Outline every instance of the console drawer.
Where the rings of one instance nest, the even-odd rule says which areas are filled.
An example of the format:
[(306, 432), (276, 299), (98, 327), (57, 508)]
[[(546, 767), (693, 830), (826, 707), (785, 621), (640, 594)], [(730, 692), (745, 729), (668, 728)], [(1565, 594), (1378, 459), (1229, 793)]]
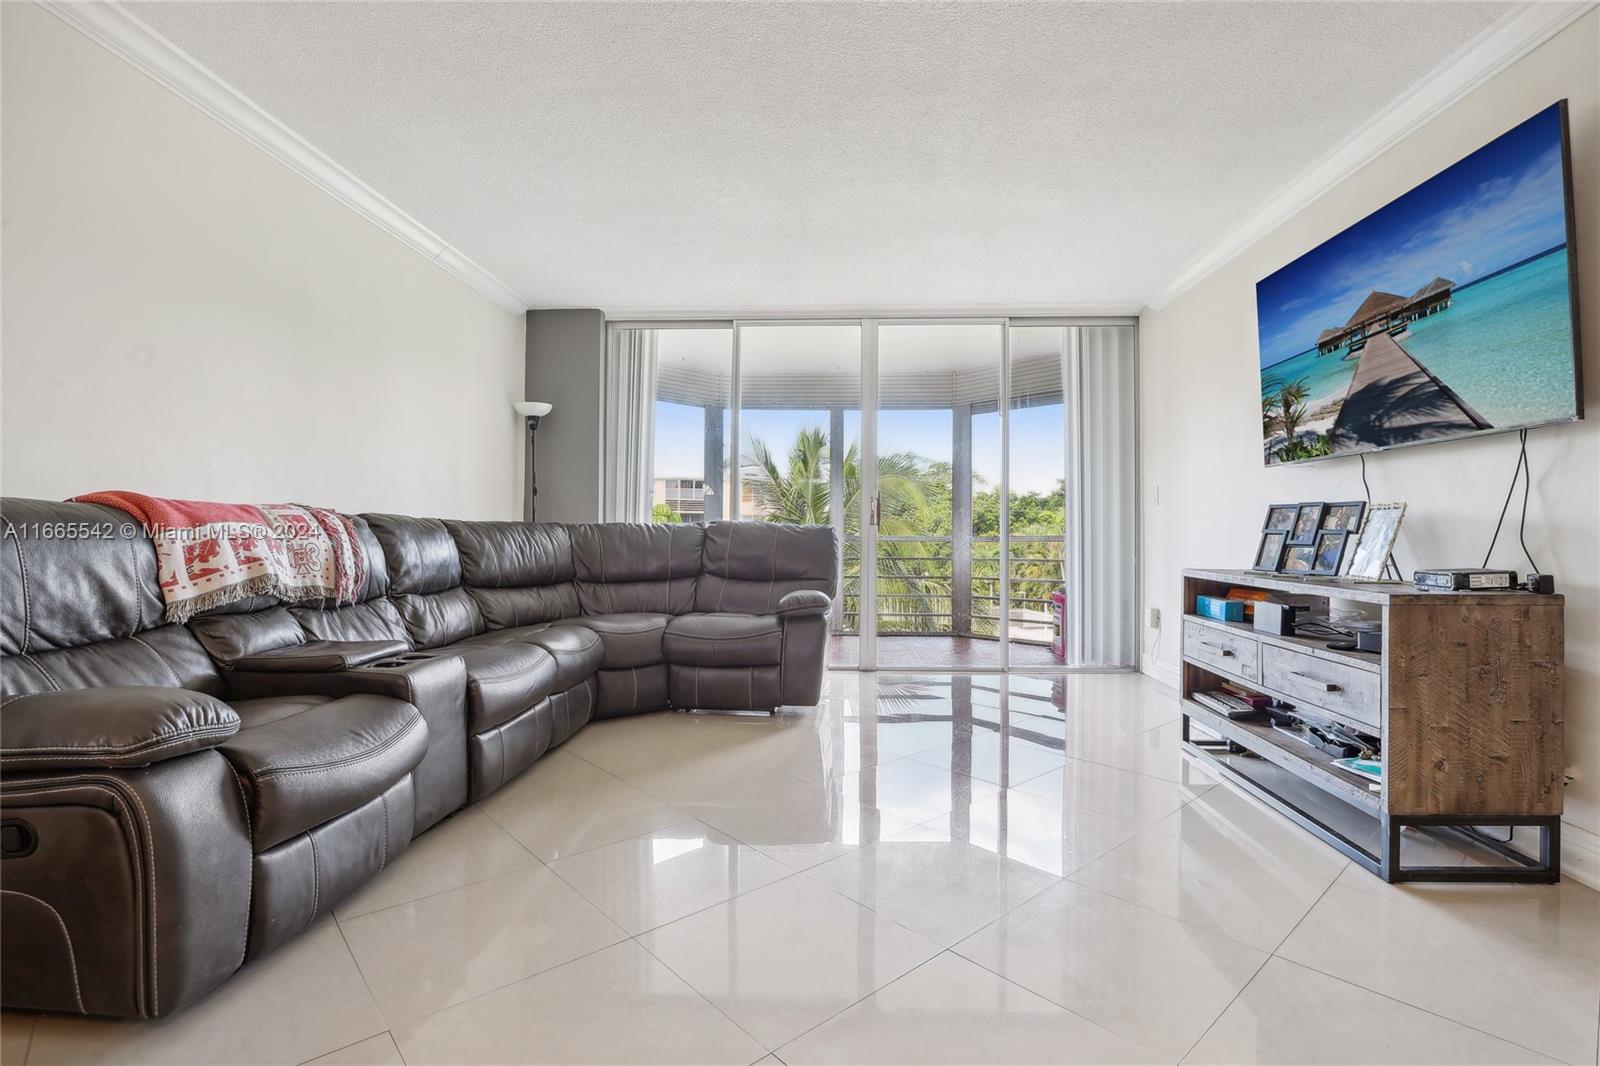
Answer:
[(1251, 637), (1187, 620), (1184, 624), (1184, 655), (1219, 671), (1252, 681), (1260, 680), (1260, 643)]
[(1381, 729), (1380, 674), (1345, 665), (1275, 645), (1269, 645), (1262, 650), (1261, 683), (1284, 694), (1296, 704), (1325, 711), (1330, 715), (1368, 728), (1375, 733)]

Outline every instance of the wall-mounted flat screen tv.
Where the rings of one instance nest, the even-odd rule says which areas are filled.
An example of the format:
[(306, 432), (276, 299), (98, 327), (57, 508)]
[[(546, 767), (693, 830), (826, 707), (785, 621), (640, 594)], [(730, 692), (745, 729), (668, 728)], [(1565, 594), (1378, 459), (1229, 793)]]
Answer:
[(1367, 452), (1580, 419), (1582, 411), (1570, 156), (1564, 99), (1542, 111), (1258, 283), (1257, 296), (1264, 457), (1268, 465)]

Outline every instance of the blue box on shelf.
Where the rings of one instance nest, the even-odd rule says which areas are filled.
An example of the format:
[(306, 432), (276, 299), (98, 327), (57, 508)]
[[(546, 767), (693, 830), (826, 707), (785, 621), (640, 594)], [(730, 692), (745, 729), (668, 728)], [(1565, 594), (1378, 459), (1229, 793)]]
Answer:
[(1196, 597), (1196, 612), (1202, 616), (1219, 620), (1240, 622), (1244, 620), (1245, 605), (1244, 601), (1201, 595)]

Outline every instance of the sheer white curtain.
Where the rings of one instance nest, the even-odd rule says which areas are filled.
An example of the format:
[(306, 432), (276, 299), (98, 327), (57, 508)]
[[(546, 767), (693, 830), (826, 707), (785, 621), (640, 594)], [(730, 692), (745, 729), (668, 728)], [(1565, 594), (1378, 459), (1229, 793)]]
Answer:
[(1064, 417), (1066, 422), (1067, 662), (1070, 666), (1093, 667), (1133, 666), (1137, 663), (1136, 393), (1137, 389), (1136, 329), (1130, 326), (1070, 326), (1066, 331), (1063, 370)]
[(603, 427), (604, 454), (603, 517), (604, 521), (649, 522), (653, 479), (654, 422), (657, 375), (657, 332), (649, 329), (621, 329), (613, 331), (605, 369)]

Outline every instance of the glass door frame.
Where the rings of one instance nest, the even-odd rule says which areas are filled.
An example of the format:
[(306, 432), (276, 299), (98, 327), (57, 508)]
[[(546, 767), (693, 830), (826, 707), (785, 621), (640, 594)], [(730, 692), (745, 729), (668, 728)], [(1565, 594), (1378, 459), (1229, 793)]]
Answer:
[[(1138, 330), (1139, 316), (1124, 314), (1048, 315), (1011, 315), (1003, 314), (970, 316), (911, 315), (762, 316), (754, 315), (607, 321), (607, 331), (630, 329), (720, 328), (732, 329), (729, 437), (730, 488), (725, 515), (733, 521), (742, 518), (743, 474), (740, 409), (742, 397), (741, 332), (747, 327), (859, 326), (861, 359), (860, 465), (862, 520), (858, 662), (854, 665), (828, 668), (878, 671), (877, 526), (874, 503), (877, 499), (878, 337), (880, 326), (994, 325), (1000, 329), (998, 412), (1000, 420), (999, 536), (1000, 606), (998, 614), (999, 667), (926, 667), (942, 673), (982, 674), (1010, 672), (1010, 470), (1011, 345), (1013, 328), (1042, 327), (1131, 326)], [(1142, 500), (1139, 457), (1134, 460), (1135, 602), (1142, 596), (1142, 537), (1138, 537)], [(1053, 663), (1025, 667), (1028, 674), (1127, 672), (1127, 668), (1076, 667)], [(837, 586), (842, 596), (844, 516), (839, 515), (835, 526), (842, 536)], [(1138, 389), (1134, 397), (1135, 437), (1137, 441), (1139, 412)], [(1137, 379), (1139, 360), (1135, 343), (1134, 370)]]
[[(943, 672), (980, 673), (1007, 672), (1010, 666), (1009, 611), (1010, 596), (1009, 463), (1010, 319), (1003, 316), (965, 317), (922, 316), (916, 317), (884, 317), (865, 320), (871, 337), (870, 375), (864, 357), (863, 396), (870, 382), (872, 401), (870, 411), (864, 406), (862, 415), (863, 501), (877, 501), (878, 358), (879, 329), (883, 326), (994, 326), (999, 330), (998, 406), (1000, 443), (999, 514), (999, 609), (997, 613), (998, 666), (960, 668), (947, 665), (935, 668)], [(877, 641), (879, 625), (876, 591), (878, 532), (877, 521), (862, 526), (863, 590), (868, 568), (873, 576), (872, 624), (861, 623), (860, 670), (879, 670)], [(870, 421), (872, 446), (870, 453), (866, 446)], [(867, 472), (870, 468), (872, 484), (870, 493), (867, 488)], [(884, 668), (892, 670), (916, 668), (889, 666)]]
[[(731, 519), (742, 519), (743, 484), (742, 411), (743, 385), (742, 330), (753, 327), (852, 327), (858, 329), (861, 348), (860, 372), (862, 385), (861, 430), (861, 456), (868, 456), (867, 381), (865, 374), (869, 329), (867, 320), (856, 318), (737, 318), (732, 321), (732, 366), (731, 411), (729, 428)], [(841, 497), (839, 515), (830, 514), (830, 522), (839, 537), (840, 547), (835, 583), (836, 595), (835, 617), (843, 619), (844, 562), (847, 522)], [(863, 458), (861, 462), (861, 505), (864, 509), (876, 493), (876, 468)], [(870, 582), (864, 569), (859, 594), (861, 605), (872, 604), (874, 621), (876, 616), (875, 599), (875, 579)], [(861, 661), (867, 653), (865, 625), (858, 621), (861, 631), (858, 641), (858, 661), (854, 666), (846, 665), (837, 669), (866, 670)]]

